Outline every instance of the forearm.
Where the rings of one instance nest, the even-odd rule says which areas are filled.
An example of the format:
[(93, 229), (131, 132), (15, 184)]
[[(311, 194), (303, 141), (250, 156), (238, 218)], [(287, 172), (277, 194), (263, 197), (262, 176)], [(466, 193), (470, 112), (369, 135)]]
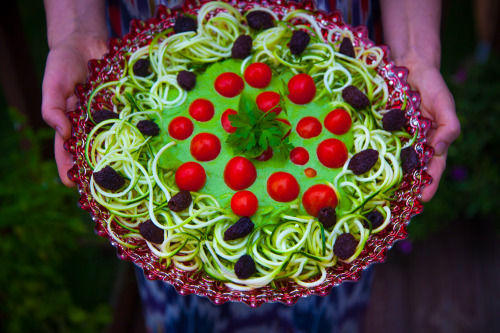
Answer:
[(439, 68), (441, 51), (440, 36), (441, 1), (437, 0), (422, 0), (418, 1), (408, 0), (381, 0), (381, 6), (385, 40), (386, 44), (391, 48), (391, 56), (398, 65), (407, 65), (417, 63), (424, 63)]

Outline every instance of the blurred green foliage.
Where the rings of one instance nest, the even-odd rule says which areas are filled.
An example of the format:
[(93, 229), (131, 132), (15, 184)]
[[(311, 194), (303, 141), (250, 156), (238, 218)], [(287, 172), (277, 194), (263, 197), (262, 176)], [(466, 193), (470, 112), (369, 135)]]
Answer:
[[(13, 333), (20, 332), (101, 332), (111, 319), (110, 298), (117, 260), (112, 255), (107, 242), (93, 234), (93, 224), (87, 213), (77, 207), (78, 194), (74, 188), (66, 188), (60, 183), (54, 161), (41, 159), (42, 143), (44, 139), (53, 137), (53, 130), (46, 129), (35, 132), (25, 127), (25, 122), (16, 111), (10, 110), (11, 123), (3, 116), (0, 167), (1, 172), (0, 185), (0, 256), (2, 260), (0, 278), (0, 331)], [(98, 259), (103, 254), (105, 259)]]
[(458, 140), (450, 146), (447, 162), (447, 167), (440, 184), (437, 194), (429, 203), (425, 204), (423, 214), (414, 218), (409, 228), (411, 237), (418, 239), (425, 237), (448, 226), (453, 222), (463, 220), (496, 223), (495, 227), (500, 231), (500, 221), (497, 216), (496, 209), (498, 205), (498, 191), (500, 187), (500, 150), (498, 146), (500, 139), (500, 59), (493, 58), (488, 62), (482, 65), (474, 64), (460, 70), (450, 79), (449, 86), (455, 98), (456, 108), (461, 124), (462, 133)]

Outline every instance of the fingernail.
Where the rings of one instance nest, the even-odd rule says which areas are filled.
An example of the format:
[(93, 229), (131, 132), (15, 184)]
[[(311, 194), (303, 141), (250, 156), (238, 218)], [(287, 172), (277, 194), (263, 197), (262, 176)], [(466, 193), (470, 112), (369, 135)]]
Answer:
[(64, 138), (64, 132), (61, 127), (57, 126), (56, 125), (56, 130), (59, 134), (60, 136)]
[(445, 154), (447, 150), (447, 146), (444, 142), (440, 142), (435, 146), (434, 151), (435, 149), (435, 155), (439, 155), (438, 156)]

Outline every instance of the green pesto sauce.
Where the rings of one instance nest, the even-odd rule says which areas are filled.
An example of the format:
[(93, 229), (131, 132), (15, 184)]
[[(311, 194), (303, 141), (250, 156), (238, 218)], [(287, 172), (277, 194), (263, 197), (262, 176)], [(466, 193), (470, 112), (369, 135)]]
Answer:
[[(220, 95), (214, 90), (214, 82), (218, 75), (225, 72), (233, 72), (241, 76), (241, 60), (231, 59), (211, 65), (203, 74), (197, 76), (197, 82), (195, 88), (189, 92), (186, 102), (179, 107), (162, 110), (161, 120), (157, 121), (161, 129), (161, 134), (153, 139), (152, 143), (155, 152), (172, 140), (176, 141), (176, 145), (164, 152), (160, 160), (160, 166), (165, 169), (175, 171), (182, 164), (189, 161), (196, 161), (204, 167), (207, 175), (207, 180), (204, 187), (200, 192), (211, 194), (218, 200), (222, 207), (230, 207), (230, 199), (235, 192), (225, 184), (223, 174), (226, 164), (234, 155), (232, 147), (225, 142), (229, 134), (224, 130), (221, 124), (222, 113), (229, 108), (238, 111), (239, 96), (232, 98), (227, 98)], [(300, 186), (300, 193), (298, 199), (292, 203), (300, 204), (298, 215), (307, 215), (301, 203), (302, 194), (312, 185), (328, 182), (332, 182), (341, 169), (331, 169), (323, 166), (319, 161), (316, 154), (316, 149), (319, 143), (328, 138), (337, 138), (345, 143), (349, 152), (353, 146), (353, 134), (351, 130), (343, 136), (338, 136), (331, 133), (323, 126), (321, 134), (313, 139), (304, 139), (299, 136), (295, 129), (299, 120), (307, 116), (314, 116), (323, 124), (325, 117), (333, 109), (326, 97), (318, 101), (314, 101), (305, 105), (297, 105), (285, 98), (287, 113), (281, 112), (278, 117), (287, 119), (292, 125), (292, 131), (289, 137), (290, 142), (296, 147), (303, 147), (309, 152), (309, 162), (302, 166), (293, 164), (289, 158), (285, 160), (276, 154), (269, 160), (262, 162), (252, 159), (257, 171), (257, 179), (247, 190), (252, 191), (257, 197), (259, 201), (259, 209), (256, 215), (276, 209), (289, 207), (291, 203), (280, 203), (271, 199), (267, 192), (267, 180), (270, 175), (279, 171), (284, 171), (294, 175)], [(190, 152), (190, 142), (195, 135), (204, 132), (215, 134), (221, 141), (221, 152), (216, 159), (206, 162), (199, 162), (194, 159)], [(187, 140), (175, 140), (168, 136), (168, 125), (172, 119), (179, 116), (185, 116), (193, 121), (194, 129), (193, 133)], [(215, 116), (209, 122), (198, 122), (189, 115), (188, 109), (191, 102), (199, 98), (203, 98), (211, 101), (215, 109)], [(245, 83), (244, 91), (255, 99), (259, 93), (266, 91), (284, 92), (282, 78), (286, 83), (293, 76), (292, 72), (286, 71), (279, 74), (274, 73), (270, 85), (262, 89), (253, 88)], [(313, 178), (306, 177), (303, 171), (308, 168), (312, 168), (317, 171), (317, 176)], [(336, 209), (341, 210), (347, 209), (339, 197), (340, 204)], [(175, 183), (174, 176), (164, 180), (171, 185)]]

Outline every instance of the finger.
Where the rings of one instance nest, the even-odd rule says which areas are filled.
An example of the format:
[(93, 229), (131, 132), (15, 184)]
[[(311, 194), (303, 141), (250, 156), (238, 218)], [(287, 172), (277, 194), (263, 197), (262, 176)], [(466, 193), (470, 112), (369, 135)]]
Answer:
[(68, 187), (74, 187), (76, 184), (68, 178), (68, 172), (73, 165), (72, 155), (64, 149), (64, 138), (60, 134), (56, 132), (55, 137), (55, 143), (54, 148), (55, 158), (58, 170), (59, 176), (63, 184)]
[(426, 202), (430, 201), (435, 194), (437, 190), (443, 173), (446, 167), (446, 154), (443, 155), (435, 156), (429, 161), (427, 170), (428, 174), (432, 177), (432, 183), (428, 186), (423, 189), (422, 196), (422, 202)]
[(437, 127), (432, 136), (430, 144), (435, 150), (435, 155), (440, 156), (446, 154), (448, 147), (460, 134), (460, 124), (455, 112), (455, 108), (453, 100), (450, 94), (442, 94), (433, 106), (435, 116), (435, 120)]

